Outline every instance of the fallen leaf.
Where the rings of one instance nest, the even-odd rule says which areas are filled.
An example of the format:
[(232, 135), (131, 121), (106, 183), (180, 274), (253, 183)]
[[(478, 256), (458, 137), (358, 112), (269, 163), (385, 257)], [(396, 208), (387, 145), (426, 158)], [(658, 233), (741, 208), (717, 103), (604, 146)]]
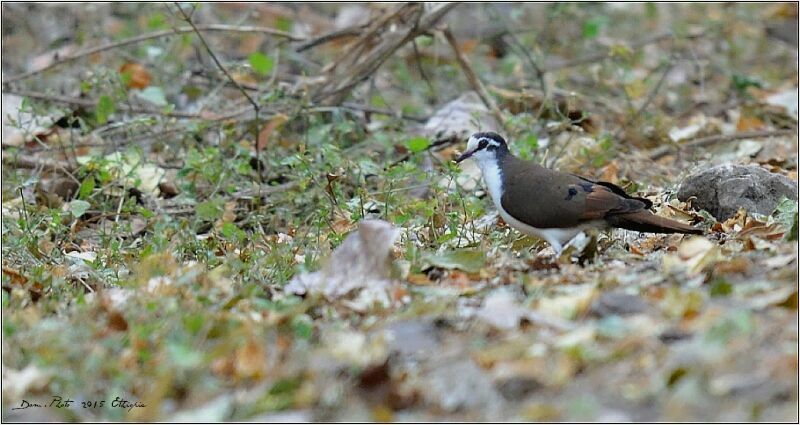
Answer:
[(265, 348), (259, 343), (250, 338), (245, 344), (236, 351), (234, 365), (235, 374), (240, 378), (258, 378), (264, 376), (268, 368), (267, 361), (267, 353)]
[(536, 305), (536, 310), (551, 316), (567, 319), (573, 319), (581, 315), (587, 311), (597, 293), (597, 289), (592, 285), (582, 285), (571, 287), (570, 293), (549, 297), (541, 298)]
[(381, 220), (361, 220), (356, 231), (352, 232), (334, 252), (320, 271), (296, 276), (284, 288), (284, 292), (301, 295), (307, 293), (320, 293), (330, 300), (347, 298), (346, 306), (361, 311), (368, 309), (375, 303), (388, 306), (391, 300), (389, 289), (393, 282), (390, 278), (391, 264), (391, 249), (400, 234), (399, 230), (389, 223)]
[(503, 290), (498, 290), (487, 296), (481, 308), (477, 313), (477, 317), (489, 324), (497, 328), (506, 330), (511, 329), (515, 329), (519, 324), (521, 319), (526, 313), (526, 309), (519, 306), (513, 295), (509, 291)]
[(737, 131), (741, 132), (748, 131), (759, 130), (763, 128), (765, 124), (762, 120), (757, 117), (744, 114), (740, 116), (736, 126)]
[(662, 259), (662, 263), (664, 271), (669, 274), (681, 271), (686, 271), (692, 274), (698, 274), (707, 268), (723, 258), (718, 245), (703, 237), (695, 236), (684, 240), (679, 246), (676, 254), (671, 254), (665, 255)]
[(21, 370), (15, 370), (2, 365), (2, 387), (4, 400), (13, 400), (18, 404), (21, 397), (33, 393), (43, 392), (48, 386), (51, 380), (52, 374), (44, 371), (33, 364), (30, 364)]
[(426, 267), (434, 266), (449, 269), (459, 269), (471, 273), (476, 273), (485, 265), (485, 257), (483, 251), (471, 250), (457, 250), (455, 251), (450, 251), (437, 254), (428, 253), (421, 258)]
[(277, 132), (288, 120), (288, 116), (284, 114), (277, 114), (272, 118), (263, 126), (258, 135), (258, 149), (264, 149), (268, 145), (271, 139), (273, 134)]
[(127, 62), (120, 67), (119, 71), (123, 76), (123, 80), (128, 88), (139, 89), (144, 89), (150, 85), (151, 78), (149, 73), (144, 66), (138, 63)]

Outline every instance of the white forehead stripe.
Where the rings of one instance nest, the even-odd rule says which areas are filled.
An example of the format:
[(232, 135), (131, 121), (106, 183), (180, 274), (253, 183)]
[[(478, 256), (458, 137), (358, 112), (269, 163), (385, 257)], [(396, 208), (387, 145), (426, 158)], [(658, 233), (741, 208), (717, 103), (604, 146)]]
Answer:
[(485, 138), (481, 138), (480, 141), (487, 141), (487, 144), (489, 145), (496, 146), (494, 147), (500, 146), (500, 143), (495, 140), (491, 138), (483, 137)]
[(467, 150), (472, 151), (478, 149), (479, 144), (484, 141), (489, 145), (496, 147), (500, 146), (500, 143), (495, 140), (491, 138), (486, 137), (482, 137), (477, 139), (474, 137), (470, 137), (468, 141)]

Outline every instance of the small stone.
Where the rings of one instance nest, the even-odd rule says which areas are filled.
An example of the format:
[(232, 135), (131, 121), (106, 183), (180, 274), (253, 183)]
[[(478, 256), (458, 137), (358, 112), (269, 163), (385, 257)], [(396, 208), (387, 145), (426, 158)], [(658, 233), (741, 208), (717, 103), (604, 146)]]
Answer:
[(531, 377), (519, 376), (521, 377), (510, 377), (496, 383), (496, 388), (501, 395), (506, 399), (510, 401), (518, 401), (524, 399), (529, 394), (543, 387), (541, 382)]
[(640, 297), (616, 291), (604, 293), (594, 301), (590, 308), (590, 312), (594, 315), (601, 317), (611, 315), (618, 315), (622, 316), (642, 313), (648, 309), (648, 304)]

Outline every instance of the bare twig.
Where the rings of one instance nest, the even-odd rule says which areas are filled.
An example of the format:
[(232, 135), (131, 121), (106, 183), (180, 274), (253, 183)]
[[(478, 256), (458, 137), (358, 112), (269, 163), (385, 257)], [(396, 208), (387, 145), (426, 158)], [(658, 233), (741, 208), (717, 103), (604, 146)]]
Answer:
[(41, 68), (23, 73), (9, 78), (3, 81), (3, 85), (18, 81), (38, 74), (53, 68), (94, 54), (149, 40), (193, 32), (197, 30), (206, 31), (232, 32), (245, 33), (260, 33), (284, 38), (290, 41), (304, 41), (304, 38), (297, 37), (289, 33), (271, 28), (252, 26), (240, 26), (217, 24), (211, 24), (207, 25), (199, 25), (195, 28), (191, 27), (184, 27), (158, 31), (133, 37), (115, 42), (99, 46), (78, 51), (71, 55), (55, 60), (49, 64)]
[(341, 38), (352, 37), (360, 35), (367, 26), (361, 26), (336, 30), (322, 35), (311, 40), (306, 41), (295, 48), (295, 51), (299, 53), (317, 46), (328, 43)]
[(42, 169), (61, 172), (69, 175), (75, 170), (69, 162), (52, 159), (20, 154), (16, 155), (11, 155), (3, 152), (2, 157), (2, 163), (7, 166), (15, 168), (36, 169)]
[[(388, 22), (396, 16), (402, 16), (406, 22), (411, 21), (415, 24), (393, 31), (386, 31), (387, 25), (375, 25), (373, 29), (361, 37), (362, 41), (347, 53), (347, 58), (355, 58), (347, 67), (339, 66), (343, 61), (338, 61), (329, 71), (331, 76), (327, 85), (319, 88), (313, 96), (314, 101), (329, 105), (340, 104), (349, 94), (355, 86), (369, 78), (394, 52), (418, 35), (426, 32), (457, 4), (453, 3), (436, 3), (432, 9), (426, 12), (421, 4), (405, 4), (379, 22)], [(384, 31), (380, 35), (381, 41), (373, 48), (367, 50), (368, 46), (376, 37), (380, 30)]]
[(754, 131), (737, 133), (726, 135), (714, 135), (690, 140), (683, 144), (675, 146), (671, 145), (664, 145), (652, 150), (649, 156), (651, 160), (657, 160), (667, 155), (674, 148), (682, 149), (702, 147), (733, 141), (747, 139), (753, 139), (786, 136), (797, 136), (797, 129), (783, 129), (781, 130), (774, 130)]
[[(98, 100), (86, 98), (77, 98), (65, 96), (54, 95), (38, 92), (22, 90), (10, 90), (2, 90), (8, 94), (12, 94), (33, 99), (73, 105), (84, 107), (93, 108), (97, 106)], [(170, 117), (196, 119), (204, 118), (208, 119), (210, 117), (197, 113), (193, 113), (177, 111), (167, 111), (131, 106), (124, 104), (116, 106), (122, 111), (137, 114), (146, 114)]]
[(412, 39), (412, 43), (413, 49), (415, 56), (415, 63), (421, 76), (425, 82), (435, 99), (436, 97), (436, 93), (435, 89), (427, 75), (424, 70), (423, 65), (421, 61), (421, 56), (415, 39)]
[(254, 140), (256, 153), (257, 173), (260, 182), (262, 177), (261, 172), (260, 149), (258, 140), (260, 133), (261, 125), (259, 117), (260, 108), (258, 104), (236, 80), (232, 77), (228, 71), (219, 60), (191, 18), (182, 8), (177, 1), (174, 4), (185, 20), (192, 28), (217, 66), (245, 97), (252, 106), (255, 113), (255, 119)]
[(673, 57), (671, 55), (669, 63), (665, 64), (665, 69), (656, 85), (650, 93), (645, 101), (636, 111), (636, 112), (621, 125), (614, 134), (614, 139), (618, 138), (622, 131), (637, 120), (642, 113), (646, 110), (655, 98), (658, 93), (659, 92), (669, 73), (674, 68), (674, 64), (672, 61)]
[[(543, 72), (549, 72), (600, 61), (609, 58), (610, 48), (601, 48), (599, 51), (580, 57), (568, 60), (562, 60), (548, 64), (543, 67)], [(656, 43), (665, 39), (674, 38), (675, 34), (671, 31), (656, 34), (631, 42), (627, 47), (631, 49), (637, 49), (650, 44)], [(705, 35), (705, 31), (700, 31), (687, 34), (682, 37), (690, 39), (700, 38)]]
[[(339, 106), (340, 108), (385, 115), (402, 118), (401, 119), (418, 122), (424, 122), (428, 120), (428, 117), (419, 116), (396, 112), (388, 109), (384, 109), (346, 102)], [(322, 107), (310, 108), (314, 111), (318, 111), (322, 109)]]
[(445, 29), (441, 31), (455, 53), (458, 62), (470, 85), (479, 96), (483, 102), (490, 111), (501, 126), (505, 126), (505, 120), (502, 113), (497, 106), (493, 99), (488, 93), (480, 80), (475, 73), (466, 57), (461, 51), (454, 37), (449, 29)]
[[(521, 52), (534, 72), (537, 78), (544, 98), (542, 104), (539, 109), (539, 114), (536, 116), (540, 115), (543, 108), (548, 97), (548, 92), (545, 79), (545, 72), (532, 57), (529, 52), (512, 31), (507, 31), (499, 36), (508, 35), (516, 49)], [(494, 19), (502, 19), (499, 15), (497, 8), (493, 3), (490, 7)]]

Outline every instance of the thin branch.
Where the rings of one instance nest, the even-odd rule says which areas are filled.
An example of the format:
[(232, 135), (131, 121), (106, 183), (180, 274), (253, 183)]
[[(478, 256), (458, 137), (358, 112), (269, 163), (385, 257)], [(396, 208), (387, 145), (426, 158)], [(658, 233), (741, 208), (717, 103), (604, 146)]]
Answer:
[(436, 91), (430, 80), (424, 70), (423, 65), (421, 61), (421, 57), (416, 40), (417, 39), (412, 39), (412, 45), (415, 56), (415, 63), (421, 76), (425, 82), (435, 99), (436, 97)]
[[(596, 52), (580, 57), (568, 60), (563, 60), (545, 65), (542, 70), (545, 72), (549, 72), (600, 61), (609, 58), (610, 48), (602, 48)], [(667, 39), (677, 37), (671, 30), (653, 35), (631, 42), (627, 47), (633, 50)], [(702, 38), (705, 34), (704, 30), (683, 35), (684, 38), (689, 39)]]
[(14, 168), (34, 169), (42, 169), (50, 171), (58, 171), (70, 175), (75, 170), (69, 162), (52, 159), (20, 154), (14, 155), (3, 153), (2, 158), (2, 163), (6, 166)]
[(797, 129), (783, 129), (781, 130), (773, 130), (755, 131), (735, 133), (726, 135), (713, 135), (690, 140), (685, 143), (676, 146), (668, 145), (661, 146), (652, 150), (649, 156), (651, 160), (657, 160), (669, 154), (669, 152), (675, 148), (681, 149), (703, 147), (721, 143), (747, 139), (754, 139), (797, 135)]
[[(33, 99), (73, 105), (90, 108), (97, 107), (98, 100), (87, 98), (77, 98), (65, 96), (54, 95), (38, 92), (22, 90), (14, 90), (10, 89), (3, 92)], [(166, 111), (155, 109), (131, 106), (124, 104), (116, 106), (119, 110), (135, 114), (146, 114), (169, 117), (193, 119), (218, 119), (215, 117), (210, 117), (201, 113), (195, 113), (176, 111)], [(227, 117), (232, 114), (227, 114), (221, 117)], [(237, 111), (237, 114), (242, 113)]]
[[(415, 22), (412, 26), (401, 27), (394, 31), (389, 31), (390, 25), (374, 25), (374, 29), (361, 37), (361, 42), (344, 53), (341, 60), (337, 61), (328, 71), (330, 76), (327, 84), (317, 89), (312, 97), (315, 101), (329, 105), (339, 104), (348, 96), (354, 87), (366, 80), (393, 54), (404, 45), (418, 35), (426, 32), (457, 4), (448, 1), (447, 3), (438, 3), (426, 12), (424, 6), (416, 3), (405, 4), (379, 22), (388, 22), (396, 17), (400, 17), (405, 22)], [(340, 65), (344, 58), (355, 58), (345, 67)], [(379, 36), (380, 41), (374, 48), (371, 43)]]
[[(541, 88), (544, 100), (539, 110), (540, 114), (548, 97), (548, 92), (545, 79), (545, 71), (539, 66), (519, 39), (512, 31), (505, 31), (505, 35), (501, 33), (499, 36), (502, 37), (507, 34), (511, 40), (513, 45), (521, 52), (534, 72), (537, 78)], [(497, 7), (492, 3), (490, 7), (493, 12), (492, 16), (495, 20), (499, 20), (503, 19), (499, 15)]]
[(173, 3), (177, 8), (185, 20), (192, 28), (217, 66), (245, 97), (252, 106), (255, 113), (255, 121), (254, 140), (256, 153), (257, 173), (259, 181), (262, 179), (261, 170), (260, 151), (258, 139), (260, 134), (261, 124), (259, 118), (260, 108), (258, 104), (236, 80), (232, 77), (228, 71), (219, 60), (191, 18), (182, 8), (178, 2)]
[(497, 120), (499, 125), (504, 126), (505, 120), (502, 113), (499, 109), (491, 96), (487, 92), (483, 84), (477, 76), (465, 56), (461, 51), (456, 40), (449, 29), (444, 29), (442, 32), (455, 54), (458, 62), (470, 85), (477, 93), (483, 102)]
[(634, 123), (649, 106), (653, 101), (660, 90), (670, 71), (674, 68), (674, 64), (672, 60), (674, 56), (671, 55), (670, 60), (665, 66), (665, 69), (656, 85), (650, 93), (644, 103), (637, 109), (635, 113), (620, 126), (614, 134), (614, 139), (618, 138), (622, 131), (630, 125)]
[(197, 30), (208, 31), (230, 32), (245, 33), (260, 33), (285, 38), (293, 42), (306, 40), (304, 38), (295, 36), (289, 33), (271, 28), (252, 26), (239, 26), (219, 24), (210, 24), (208, 25), (199, 25), (195, 27), (184, 27), (158, 31), (133, 37), (115, 42), (87, 49), (81, 50), (71, 55), (55, 60), (51, 63), (41, 68), (10, 77), (3, 82), (4, 85), (24, 79), (28, 78), (58, 66), (98, 53), (149, 40), (193, 32)]
[(296, 47), (295, 51), (299, 53), (309, 49), (311, 49), (320, 45), (328, 43), (341, 38), (352, 37), (360, 35), (365, 28), (369, 27), (366, 25), (356, 27), (341, 29), (330, 32), (313, 39), (305, 42)]

